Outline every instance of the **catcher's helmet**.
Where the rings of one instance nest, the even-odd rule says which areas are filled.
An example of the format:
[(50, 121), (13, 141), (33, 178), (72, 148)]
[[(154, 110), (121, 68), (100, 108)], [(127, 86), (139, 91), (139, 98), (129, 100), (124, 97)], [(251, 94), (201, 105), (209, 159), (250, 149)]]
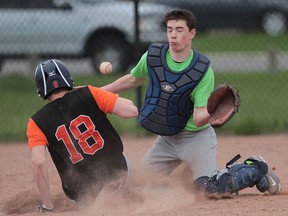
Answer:
[(64, 64), (60, 61), (55, 59), (53, 59), (40, 63), (37, 67), (35, 71), (35, 80), (37, 88), (37, 92), (41, 98), (46, 99), (47, 99), (47, 96), (55, 90), (61, 88), (73, 89), (73, 79), (70, 74), (70, 73)]

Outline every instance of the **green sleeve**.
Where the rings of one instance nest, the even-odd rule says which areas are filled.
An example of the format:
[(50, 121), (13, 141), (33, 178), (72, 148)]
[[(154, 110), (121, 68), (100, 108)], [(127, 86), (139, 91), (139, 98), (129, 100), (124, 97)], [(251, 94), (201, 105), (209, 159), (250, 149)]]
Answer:
[(207, 102), (209, 97), (211, 93), (214, 89), (214, 86), (215, 78), (213, 70), (209, 67), (207, 72), (206, 73), (203, 78), (193, 91), (192, 94), (192, 100), (194, 103), (194, 107), (200, 107), (207, 106)]
[(130, 74), (133, 76), (137, 78), (146, 78), (146, 80), (149, 76), (148, 75), (147, 58), (147, 55), (148, 51), (144, 53), (139, 61), (135, 67), (131, 70)]

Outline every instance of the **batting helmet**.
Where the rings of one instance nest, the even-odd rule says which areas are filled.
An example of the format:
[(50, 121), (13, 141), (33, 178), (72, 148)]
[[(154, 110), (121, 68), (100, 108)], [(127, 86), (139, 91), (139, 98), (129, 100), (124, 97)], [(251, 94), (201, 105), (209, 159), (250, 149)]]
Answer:
[(73, 79), (70, 74), (70, 73), (64, 64), (60, 61), (55, 59), (53, 59), (40, 63), (37, 67), (35, 71), (35, 80), (37, 88), (37, 92), (41, 98), (46, 99), (47, 99), (47, 96), (55, 90), (61, 88), (73, 89)]

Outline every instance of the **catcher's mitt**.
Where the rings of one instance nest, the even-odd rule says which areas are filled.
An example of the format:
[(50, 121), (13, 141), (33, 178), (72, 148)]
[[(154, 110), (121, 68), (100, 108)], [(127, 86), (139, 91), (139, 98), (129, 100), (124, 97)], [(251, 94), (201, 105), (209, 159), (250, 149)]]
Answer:
[(224, 83), (219, 85), (218, 85), (211, 94), (209, 98), (208, 99), (207, 110), (208, 112), (211, 116), (209, 120), (210, 125), (215, 128), (218, 128), (222, 126), (231, 119), (238, 110), (241, 100), (240, 102), (239, 90), (236, 88), (228, 84)]

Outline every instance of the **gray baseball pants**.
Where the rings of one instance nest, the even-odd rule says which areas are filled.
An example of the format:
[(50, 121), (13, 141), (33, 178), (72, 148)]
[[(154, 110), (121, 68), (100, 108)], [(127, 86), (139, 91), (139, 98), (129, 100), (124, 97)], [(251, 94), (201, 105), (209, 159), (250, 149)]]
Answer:
[(217, 142), (216, 135), (214, 129), (210, 126), (200, 131), (183, 131), (175, 135), (171, 136), (158, 136), (154, 144), (150, 149), (145, 156), (143, 160), (143, 165), (153, 172), (161, 173), (167, 175), (171, 173), (175, 169), (183, 162), (186, 166), (190, 168), (193, 174), (193, 178), (196, 179), (202, 176), (206, 176), (210, 177), (216, 174), (217, 170), (216, 148)]

